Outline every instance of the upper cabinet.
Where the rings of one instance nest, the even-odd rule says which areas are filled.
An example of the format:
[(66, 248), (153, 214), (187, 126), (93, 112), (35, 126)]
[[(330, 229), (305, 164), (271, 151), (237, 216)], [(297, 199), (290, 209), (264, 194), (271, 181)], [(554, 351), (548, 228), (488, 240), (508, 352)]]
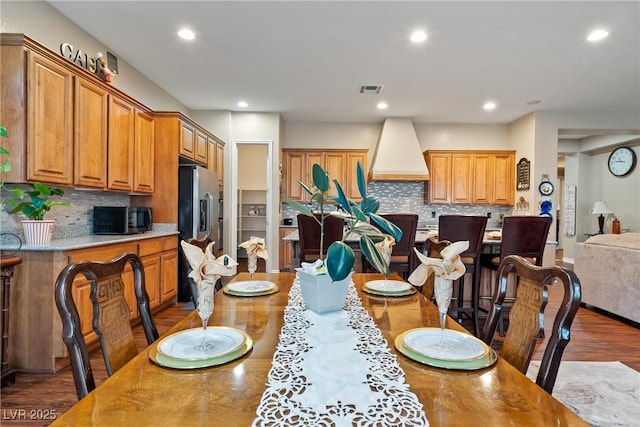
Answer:
[(513, 205), (515, 196), (515, 151), (449, 151), (433, 150), (424, 153), (430, 174), (428, 203), (483, 204)]
[(355, 201), (361, 200), (357, 186), (356, 169), (357, 162), (360, 161), (366, 174), (366, 166), (367, 150), (325, 150), (283, 149), (283, 172), (284, 198), (300, 201), (308, 201), (307, 194), (298, 183), (298, 180), (308, 185), (312, 185), (312, 170), (313, 164), (319, 164), (329, 175), (331, 187), (329, 192), (331, 196), (338, 195), (332, 180), (337, 179), (343, 188), (347, 197)]
[(3, 98), (0, 109), (0, 121), (9, 129), (9, 137), (5, 143), (11, 153), (12, 169), (5, 181), (18, 183), (34, 181), (80, 187), (146, 193), (154, 192), (153, 154), (155, 149), (153, 116), (147, 108), (110, 85), (103, 82), (93, 74), (49, 50), (22, 34), (0, 34), (2, 78), (0, 84)]
[[(28, 52), (28, 83), (26, 89), (28, 95), (27, 109), (29, 113), (28, 128), (28, 163), (26, 180), (41, 181), (69, 185), (73, 184), (73, 75), (68, 69), (34, 52)], [(5, 124), (10, 132), (14, 131)], [(5, 96), (3, 91), (3, 105)]]

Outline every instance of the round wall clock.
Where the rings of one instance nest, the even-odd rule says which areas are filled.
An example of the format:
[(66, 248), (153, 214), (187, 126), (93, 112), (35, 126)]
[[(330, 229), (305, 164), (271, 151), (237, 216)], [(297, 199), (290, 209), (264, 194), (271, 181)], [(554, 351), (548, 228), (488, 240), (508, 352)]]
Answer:
[(634, 169), (637, 160), (635, 152), (630, 147), (620, 147), (613, 150), (608, 159), (608, 170), (615, 176), (620, 177), (628, 175)]
[(552, 194), (554, 190), (554, 185), (549, 181), (542, 181), (539, 185), (538, 189), (541, 195), (546, 196), (548, 196)]

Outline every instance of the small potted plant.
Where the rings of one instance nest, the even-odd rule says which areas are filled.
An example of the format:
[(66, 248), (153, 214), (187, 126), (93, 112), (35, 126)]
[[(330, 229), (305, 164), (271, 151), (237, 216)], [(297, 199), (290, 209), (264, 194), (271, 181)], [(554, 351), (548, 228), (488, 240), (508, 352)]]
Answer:
[(70, 206), (69, 202), (50, 200), (51, 196), (64, 196), (64, 190), (57, 188), (53, 188), (38, 182), (27, 184), (32, 188), (28, 191), (21, 188), (14, 188), (8, 191), (14, 194), (15, 198), (8, 198), (3, 201), (9, 206), (9, 213), (15, 214), (20, 212), (26, 216), (27, 220), (22, 220), (26, 243), (32, 245), (41, 246), (50, 243), (55, 220), (44, 220), (45, 215), (54, 206)]
[[(360, 162), (357, 162), (357, 182), (361, 200), (359, 204), (347, 198), (339, 182), (334, 178), (333, 182), (337, 191), (337, 196), (329, 198), (328, 193), (330, 187), (328, 174), (317, 163), (312, 166), (313, 188), (299, 181), (298, 182), (309, 195), (312, 202), (317, 204), (320, 215), (317, 219), (310, 206), (288, 199), (284, 202), (302, 214), (315, 218), (319, 223), (321, 232), (320, 259), (311, 267), (298, 269), (303, 296), (308, 307), (313, 310), (305, 295), (312, 292), (304, 290), (313, 283), (317, 286), (325, 286), (320, 282), (327, 281), (326, 286), (343, 287), (343, 291), (338, 293), (343, 296), (341, 304), (338, 300), (335, 305), (327, 304), (320, 311), (340, 310), (346, 297), (355, 260), (355, 253), (344, 241), (352, 234), (359, 236), (359, 245), (364, 255), (375, 269), (388, 277), (389, 273), (389, 266), (376, 244), (384, 240), (385, 235), (370, 222), (374, 222), (398, 242), (402, 237), (402, 232), (395, 224), (376, 214), (381, 204), (376, 198), (368, 195), (364, 171)], [(333, 242), (329, 245), (325, 259), (323, 255), (324, 220), (329, 215), (341, 216), (345, 221), (346, 227), (342, 240)], [(344, 212), (324, 212), (325, 204), (337, 204)], [(316, 294), (322, 291), (314, 290)], [(312, 306), (317, 304), (310, 302)]]

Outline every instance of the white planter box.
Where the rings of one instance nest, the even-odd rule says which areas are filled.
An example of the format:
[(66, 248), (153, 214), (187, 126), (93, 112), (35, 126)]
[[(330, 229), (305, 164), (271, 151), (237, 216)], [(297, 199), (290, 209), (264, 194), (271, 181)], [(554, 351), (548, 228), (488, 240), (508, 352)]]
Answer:
[(298, 270), (298, 274), (303, 298), (308, 309), (320, 314), (325, 313), (342, 310), (345, 302), (351, 281), (351, 274), (346, 278), (340, 281), (333, 282), (330, 276), (326, 275), (316, 276)]

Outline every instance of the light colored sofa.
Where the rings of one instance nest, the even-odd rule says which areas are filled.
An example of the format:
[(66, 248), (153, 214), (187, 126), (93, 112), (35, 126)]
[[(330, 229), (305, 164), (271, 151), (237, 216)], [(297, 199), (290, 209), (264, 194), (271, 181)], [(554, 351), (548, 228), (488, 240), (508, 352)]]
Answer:
[(583, 243), (577, 243), (575, 249), (574, 270), (580, 280), (582, 287), (582, 303), (594, 306), (635, 322), (640, 322), (640, 233), (624, 233), (622, 234), (605, 234), (592, 236)]

